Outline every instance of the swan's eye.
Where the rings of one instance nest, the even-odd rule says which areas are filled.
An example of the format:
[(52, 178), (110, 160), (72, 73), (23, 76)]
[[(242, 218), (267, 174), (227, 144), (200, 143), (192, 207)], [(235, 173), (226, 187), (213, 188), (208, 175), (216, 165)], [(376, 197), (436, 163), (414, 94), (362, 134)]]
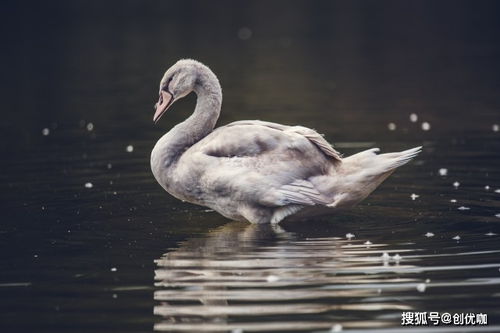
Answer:
[(171, 82), (173, 79), (173, 77), (170, 77), (164, 85), (162, 89), (163, 91), (167, 91), (168, 93), (169, 89), (169, 86)]

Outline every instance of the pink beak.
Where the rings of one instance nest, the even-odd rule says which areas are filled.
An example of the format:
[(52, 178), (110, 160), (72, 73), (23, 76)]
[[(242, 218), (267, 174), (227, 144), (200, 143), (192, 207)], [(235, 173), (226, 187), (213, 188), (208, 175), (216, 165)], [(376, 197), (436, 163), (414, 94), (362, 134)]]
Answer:
[(154, 115), (153, 120), (156, 123), (167, 110), (169, 107), (173, 102), (173, 97), (171, 93), (163, 90), (161, 90), (159, 100), (157, 104), (156, 105), (156, 110)]

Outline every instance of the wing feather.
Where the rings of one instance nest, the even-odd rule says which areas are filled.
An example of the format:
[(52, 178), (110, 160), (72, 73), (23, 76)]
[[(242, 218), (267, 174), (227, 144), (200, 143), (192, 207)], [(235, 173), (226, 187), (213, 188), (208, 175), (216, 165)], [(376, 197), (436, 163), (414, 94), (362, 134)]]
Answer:
[(314, 130), (306, 127), (300, 126), (288, 126), (280, 124), (270, 122), (255, 120), (244, 120), (231, 123), (225, 126), (249, 125), (262, 126), (285, 132), (298, 134), (308, 139), (312, 143), (318, 147), (325, 155), (334, 159), (335, 160), (342, 161), (341, 154), (333, 148), (331, 144), (326, 141), (323, 136)]
[(318, 204), (328, 204), (332, 200), (330, 200), (324, 196), (315, 188), (313, 184), (308, 181), (304, 180), (297, 180), (289, 184), (284, 185), (278, 189), (278, 193), (283, 197), (285, 204), (295, 204), (306, 205), (310, 206)]

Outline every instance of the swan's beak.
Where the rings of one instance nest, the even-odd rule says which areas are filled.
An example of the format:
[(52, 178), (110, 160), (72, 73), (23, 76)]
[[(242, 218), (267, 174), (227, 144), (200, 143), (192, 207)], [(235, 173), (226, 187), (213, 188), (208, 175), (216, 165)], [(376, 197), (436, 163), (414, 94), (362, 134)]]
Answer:
[(161, 90), (159, 100), (157, 104), (155, 106), (156, 110), (154, 115), (153, 120), (156, 123), (167, 110), (173, 102), (174, 101), (173, 96), (171, 93), (163, 90)]

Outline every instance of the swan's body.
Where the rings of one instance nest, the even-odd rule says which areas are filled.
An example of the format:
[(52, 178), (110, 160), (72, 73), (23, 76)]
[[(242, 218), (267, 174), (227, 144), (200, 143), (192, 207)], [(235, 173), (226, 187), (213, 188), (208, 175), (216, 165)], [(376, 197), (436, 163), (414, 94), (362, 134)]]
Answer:
[(175, 197), (193, 203), (209, 207), (230, 219), (248, 221), (254, 223), (277, 223), (286, 218), (303, 217), (328, 213), (343, 208), (352, 207), (368, 196), (373, 190), (399, 166), (405, 164), (420, 151), (420, 147), (397, 153), (377, 155), (378, 149), (371, 149), (343, 159), (320, 134), (311, 129), (299, 126), (289, 126), (263, 121), (238, 121), (213, 130), (221, 109), (222, 93), (218, 80), (208, 67), (193, 60), (181, 60), (166, 72), (160, 85), (160, 98), (154, 118), (156, 122), (174, 101), (193, 91), (198, 95), (196, 109), (188, 119), (176, 126), (159, 140), (152, 151), (151, 165), (154, 176), (163, 188)]

